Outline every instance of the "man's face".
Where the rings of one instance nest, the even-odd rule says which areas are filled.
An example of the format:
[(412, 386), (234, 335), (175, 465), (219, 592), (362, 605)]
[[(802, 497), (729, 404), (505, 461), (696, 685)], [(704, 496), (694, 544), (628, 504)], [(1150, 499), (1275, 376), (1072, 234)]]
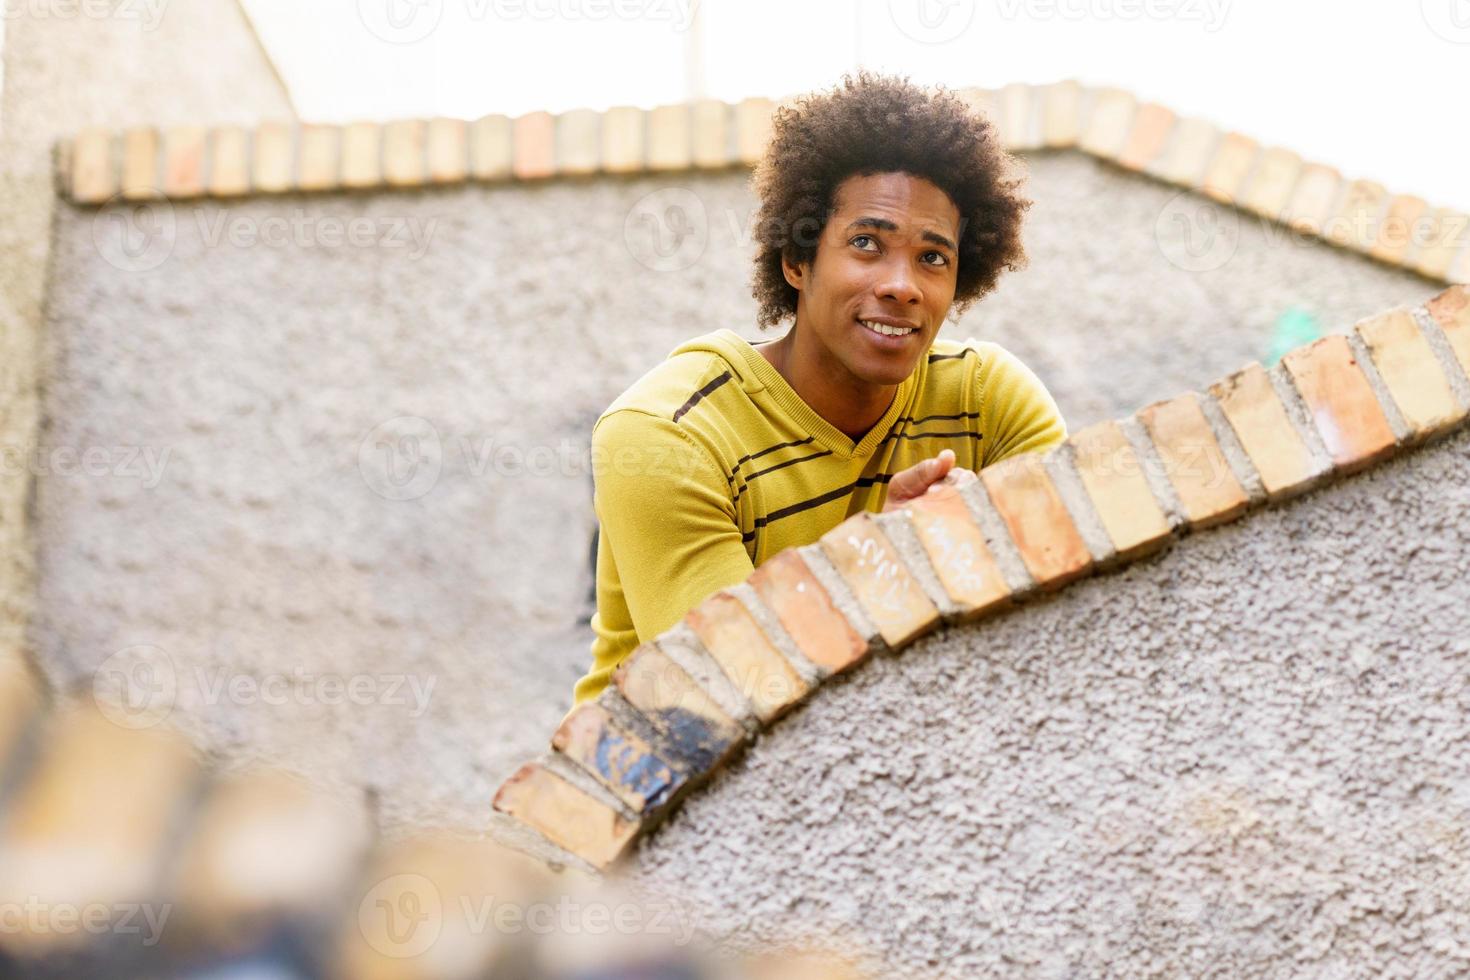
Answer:
[[(834, 211), (821, 235), (813, 262), (802, 266), (784, 263), (786, 278), (798, 291), (797, 322), (807, 344), (816, 341), (827, 369), (843, 370), (861, 383), (895, 385), (907, 378), (928, 350), (951, 306), (956, 284), (960, 213), (947, 194), (928, 180), (897, 172), (849, 177), (839, 185), (834, 196)], [(899, 328), (901, 335), (882, 335), (863, 323)]]

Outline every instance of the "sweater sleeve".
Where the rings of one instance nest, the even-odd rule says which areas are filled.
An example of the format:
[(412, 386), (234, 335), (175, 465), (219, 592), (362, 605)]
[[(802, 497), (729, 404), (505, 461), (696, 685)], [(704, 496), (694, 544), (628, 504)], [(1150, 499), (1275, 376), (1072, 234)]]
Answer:
[(983, 346), (979, 373), (980, 409), (986, 445), (984, 465), (992, 465), (1012, 456), (1053, 448), (1067, 439), (1067, 428), (1054, 399), (1036, 374), (1016, 357), (997, 345), (989, 343)]
[[(745, 548), (727, 478), (707, 451), (672, 420), (627, 408), (602, 417), (592, 433), (594, 504), (599, 521), (602, 546), (607, 547), (629, 623), (602, 623), (605, 627), (634, 629), (638, 642), (645, 642), (676, 624), (685, 614), (715, 591), (746, 579), (754, 566)], [(602, 592), (609, 584), (599, 581), (599, 615), (620, 604)]]

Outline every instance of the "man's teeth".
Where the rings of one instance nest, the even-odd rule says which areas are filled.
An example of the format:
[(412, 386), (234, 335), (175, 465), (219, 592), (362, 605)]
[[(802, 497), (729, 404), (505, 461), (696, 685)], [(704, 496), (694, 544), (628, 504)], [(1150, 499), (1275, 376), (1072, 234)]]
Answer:
[(869, 321), (859, 321), (865, 327), (877, 333), (888, 336), (903, 336), (908, 334), (914, 332), (914, 328), (895, 327)]

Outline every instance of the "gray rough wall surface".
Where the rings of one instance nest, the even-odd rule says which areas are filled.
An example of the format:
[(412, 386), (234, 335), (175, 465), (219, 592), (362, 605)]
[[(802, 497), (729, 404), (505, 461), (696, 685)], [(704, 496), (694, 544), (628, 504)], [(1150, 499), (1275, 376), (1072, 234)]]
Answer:
[(9, 3), (5, 4), (4, 75), (0, 105), (0, 304), (0, 543), (0, 645), (20, 649), (34, 600), (36, 535), (28, 523), (35, 467), (29, 463), (41, 420), (40, 385), (44, 370), (43, 311), (55, 205), (53, 144), (85, 127), (249, 122), (291, 116), (291, 104), (235, 0), (189, 0), (185, 2), (112, 4), (118, 15), (96, 17), (97, 4)]
[[(136, 458), (125, 472), (43, 476), (40, 497), (43, 614), (34, 641), (55, 678), (85, 681), (102, 662), (127, 668), (138, 644), (163, 650), (179, 685), (172, 716), (222, 752), (291, 762), (322, 780), (379, 786), (385, 822), (483, 824), (494, 787), (513, 767), (542, 749), (588, 659), (588, 551), (593, 529), (587, 443), (592, 421), (616, 395), (685, 338), (723, 326), (757, 337), (748, 287), (750, 196), (744, 171), (387, 194), (302, 197), (175, 205), (161, 251), (134, 260), (118, 250), (116, 214), (66, 210), (52, 299), (46, 445), (84, 447), (141, 447), (163, 466), (152, 480)], [(1175, 267), (1154, 234), (1173, 191), (1072, 155), (1033, 158), (1032, 264), (945, 332), (997, 340), (1023, 356), (1051, 386), (1074, 428), (1208, 382), (1264, 353), (1275, 317), (1291, 303), (1308, 303), (1336, 328), (1399, 302), (1423, 302), (1432, 285), (1319, 245), (1287, 244), (1245, 221), (1234, 258), (1207, 274)], [(662, 216), (671, 202), (696, 218), (693, 237), (664, 236), (658, 258), (640, 216)], [(370, 705), (307, 703), (314, 682), (365, 677)], [(367, 221), (377, 245), (330, 245), (330, 222)], [(271, 705), (247, 686), (285, 673), (294, 693)], [(406, 699), (407, 682), (434, 686), (426, 704)], [(243, 695), (219, 695), (218, 683), (242, 677)]]
[(1470, 972), (1470, 506), (1470, 429), (1448, 440), (1290, 503), (1181, 541), (1172, 551), (985, 622), (940, 633), (828, 685), (771, 731), (641, 846), (633, 877), (637, 888), (681, 897), (728, 948), (754, 948), (794, 934), (846, 935), (887, 956), (889, 975), (920, 977), (1030, 976), (1449, 977)]

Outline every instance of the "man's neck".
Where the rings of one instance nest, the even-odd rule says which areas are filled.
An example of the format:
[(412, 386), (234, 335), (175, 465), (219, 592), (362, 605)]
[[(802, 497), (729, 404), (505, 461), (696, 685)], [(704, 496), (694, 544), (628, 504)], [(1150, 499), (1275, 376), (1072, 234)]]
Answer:
[(827, 421), (854, 441), (860, 441), (886, 413), (896, 395), (898, 386), (874, 385), (854, 377), (839, 363), (826, 363), (826, 351), (802, 343), (802, 333), (793, 326), (781, 339), (756, 348), (778, 371), (802, 400)]

